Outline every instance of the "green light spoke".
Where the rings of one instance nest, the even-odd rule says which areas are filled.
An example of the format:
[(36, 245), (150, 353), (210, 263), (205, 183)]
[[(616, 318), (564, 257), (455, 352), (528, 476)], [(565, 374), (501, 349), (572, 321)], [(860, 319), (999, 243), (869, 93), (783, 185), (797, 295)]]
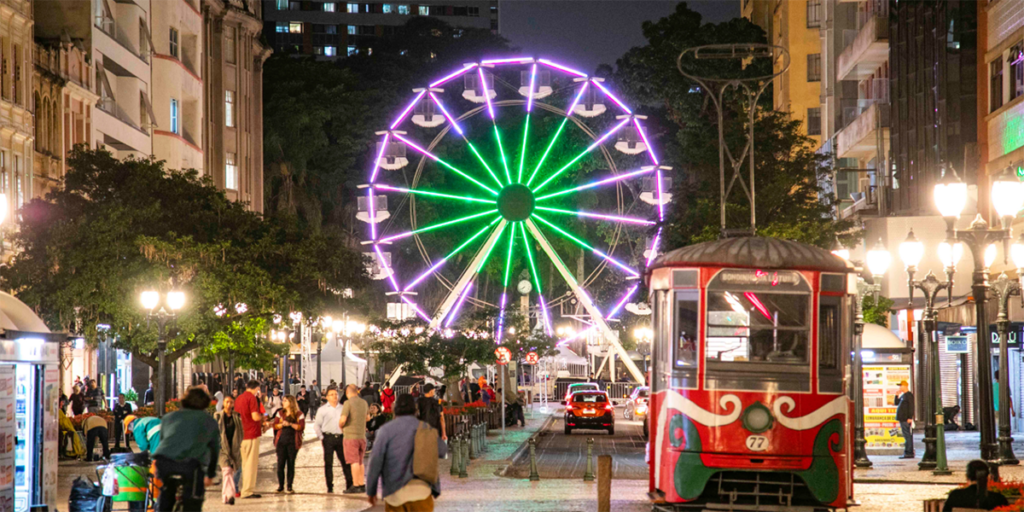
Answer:
[(432, 191), (419, 189), (411, 189), (381, 184), (376, 184), (375, 187), (380, 189), (426, 196), (436, 197), (459, 200), (467, 202), (472, 202), (488, 204), (497, 204), (497, 202), (493, 200), (476, 198), (464, 196), (459, 196)]
[(620, 122), (614, 127), (610, 129), (569, 162), (556, 171), (553, 175), (548, 178), (534, 189), (534, 193), (539, 193), (539, 191), (578, 161), (588, 154), (594, 149), (602, 144), (607, 139), (619, 131), (630, 119), (627, 118)]
[(495, 123), (494, 128), (494, 134), (500, 154), (508, 182), (510, 184), (512, 183), (511, 176), (502, 143), (500, 133)]
[(524, 166), (529, 128), (531, 114), (528, 112), (525, 119), (521, 155), (519, 161), (517, 183), (522, 183), (523, 171), (523, 166)]
[[(477, 267), (474, 273), (479, 273), (483, 269), (495, 247), (498, 245), (496, 241), (490, 247), (487, 251), (480, 263)], [(499, 231), (496, 237), (495, 236), (495, 241), (501, 236), (507, 224), (504, 224), (499, 227)]]
[(524, 240), (524, 244), (526, 248), (527, 258), (533, 275), (538, 294), (542, 293), (542, 291), (539, 273), (537, 271), (531, 249), (530, 248), (529, 240), (526, 229), (523, 223), (519, 223), (522, 230)]
[(467, 139), (463, 137), (466, 142), (473, 153), (495, 181), (500, 188), (505, 186), (479, 153), (476, 147)]
[(491, 222), (473, 235), (444, 257), (441, 261), (446, 261), (457, 254), (467, 246), (486, 232), (487, 232), (501, 219), (500, 215)]
[(535, 213), (531, 217), (540, 221), (552, 229), (581, 246), (592, 251), (595, 250), (592, 246), (567, 232)]
[(456, 168), (442, 159), (437, 159), (437, 162), (442, 165), (459, 175), (475, 184), (491, 193), (493, 195), (498, 195), (498, 192), (494, 190), (468, 175), (468, 174)]
[(507, 288), (511, 271), (511, 263), (513, 251), (516, 230), (515, 229), (515, 224), (514, 222), (510, 234), (509, 245), (506, 262), (503, 284), (503, 286)]
[(542, 157), (533, 171), (526, 183), (529, 187), (554, 146), (567, 123), (570, 117), (565, 117), (560, 125), (542, 156)]
[(380, 243), (388, 242), (417, 234), (431, 231), (455, 224), (457, 224), (488, 215), (496, 214), (498, 210), (490, 210), (474, 214), (457, 219), (427, 226), (418, 229), (381, 239)]

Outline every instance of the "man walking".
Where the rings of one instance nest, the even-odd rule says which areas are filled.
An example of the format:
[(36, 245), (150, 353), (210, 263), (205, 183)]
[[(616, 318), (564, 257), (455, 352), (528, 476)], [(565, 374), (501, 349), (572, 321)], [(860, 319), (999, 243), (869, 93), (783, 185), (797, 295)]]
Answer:
[(343, 406), (340, 419), (338, 425), (342, 427), (345, 462), (351, 465), (354, 486), (346, 490), (344, 494), (357, 494), (366, 492), (365, 482), (365, 472), (363, 462), (366, 449), (366, 421), (368, 409), (368, 405), (364, 399), (359, 396), (359, 390), (355, 384), (349, 384), (345, 389), (347, 400)]
[(346, 483), (346, 490), (353, 488), (353, 479), (350, 465), (345, 461), (343, 445), (342, 429), (340, 422), (342, 411), (342, 407), (339, 402), (337, 389), (329, 389), (326, 394), (327, 403), (319, 407), (315, 416), (314, 426), (317, 437), (321, 440), (323, 451), (325, 479), (328, 493), (333, 493), (333, 485), (334, 481), (333, 470), (334, 457), (337, 456), (341, 463)]
[(439, 432), (439, 434), (443, 440), (447, 440), (443, 409), (436, 397), (436, 389), (434, 384), (427, 383), (424, 387), (424, 395), (417, 400), (417, 416), (419, 420), (425, 422)]
[(262, 496), (255, 493), (259, 459), (260, 439), (264, 430), (264, 420), (263, 409), (260, 399), (260, 382), (254, 379), (248, 382), (246, 391), (240, 395), (235, 404), (235, 409), (241, 416), (243, 431), (243, 439), (241, 443), (242, 471), (242, 484), (240, 492), (240, 499), (258, 498)]
[(913, 440), (912, 425), (914, 417), (915, 406), (913, 393), (909, 391), (909, 386), (908, 382), (904, 380), (899, 384), (899, 393), (895, 400), (897, 406), (896, 419), (900, 423), (901, 433), (905, 443), (904, 455), (899, 458), (903, 459), (911, 459), (915, 458)]
[(317, 380), (313, 380), (310, 388), (309, 389), (309, 403), (310, 419), (314, 419), (317, 411), (321, 405), (321, 390)]
[[(114, 425), (115, 449), (120, 450), (122, 438), (126, 436), (125, 435), (123, 424), (124, 419), (132, 413), (131, 406), (127, 404), (125, 395), (123, 393), (118, 395), (118, 402), (113, 409)], [(127, 445), (127, 440), (125, 439), (126, 447)]]
[[(416, 403), (411, 395), (403, 395), (397, 398), (394, 409), (395, 418), (382, 426), (378, 431), (367, 474), (367, 490), (368, 500), (371, 506), (376, 504), (378, 481), (384, 479), (382, 493), (385, 505), (385, 512), (432, 512), (434, 508), (434, 498), (440, 495), (439, 481), (430, 483), (413, 476), (413, 457), (416, 433), (420, 423), (415, 417)], [(444, 443), (439, 443), (439, 456), (443, 455)]]
[(218, 424), (205, 410), (210, 404), (211, 400), (207, 392), (199, 387), (192, 387), (181, 401), (181, 409), (170, 413), (163, 418), (164, 441), (153, 455), (156, 468), (156, 476), (163, 483), (157, 505), (157, 512), (169, 512), (174, 510), (177, 499), (178, 488), (182, 487), (182, 511), (201, 511), (205, 495), (205, 488), (212, 484), (212, 478), (217, 474), (218, 458), (221, 448)]

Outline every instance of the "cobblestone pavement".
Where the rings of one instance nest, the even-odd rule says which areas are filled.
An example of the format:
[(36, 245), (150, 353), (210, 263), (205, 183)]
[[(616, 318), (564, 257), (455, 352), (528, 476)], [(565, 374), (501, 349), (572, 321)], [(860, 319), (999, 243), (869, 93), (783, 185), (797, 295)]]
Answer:
[[(616, 480), (647, 480), (649, 473), (645, 457), (646, 442), (642, 435), (642, 423), (636, 420), (628, 421), (621, 418), (621, 408), (616, 408), (615, 435), (608, 435), (605, 431), (587, 430), (575, 431), (568, 436), (564, 434), (564, 418), (560, 411), (556, 412), (550, 426), (542, 432), (536, 447), (538, 472), (542, 479), (551, 478), (582, 478), (586, 470), (587, 460), (587, 440), (593, 438), (593, 470), (596, 471), (596, 456), (608, 454), (613, 455), (613, 472)], [(525, 478), (530, 475), (529, 457), (519, 457), (506, 473), (506, 476)]]

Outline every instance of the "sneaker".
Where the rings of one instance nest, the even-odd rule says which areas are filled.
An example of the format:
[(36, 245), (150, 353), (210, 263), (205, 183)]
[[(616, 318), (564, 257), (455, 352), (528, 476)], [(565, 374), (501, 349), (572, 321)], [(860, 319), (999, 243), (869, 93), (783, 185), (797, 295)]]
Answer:
[(235, 498), (233, 497), (231, 498), (229, 498), (229, 500), (227, 502), (228, 505), (234, 505), (235, 503)]
[(290, 487), (286, 489), (286, 493), (290, 494), (294, 494), (294, 490)]
[(258, 499), (262, 497), (260, 494), (254, 494), (256, 493), (252, 494), (241, 499)]
[(278, 493), (283, 493), (285, 489), (284, 488), (279, 486), (277, 490), (275, 491)]
[(333, 487), (328, 487), (327, 489), (327, 493), (329, 494), (333, 494)]
[(240, 498), (241, 496), (239, 492), (236, 492), (234, 496), (236, 498)]
[(343, 494), (349, 495), (350, 494), (358, 494), (361, 492), (358, 487), (354, 486), (343, 491)]

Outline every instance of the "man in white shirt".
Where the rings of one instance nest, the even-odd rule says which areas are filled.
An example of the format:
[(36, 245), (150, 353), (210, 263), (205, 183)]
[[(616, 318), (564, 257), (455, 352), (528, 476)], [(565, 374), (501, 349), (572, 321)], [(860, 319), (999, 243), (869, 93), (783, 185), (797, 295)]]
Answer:
[(322, 444), (324, 457), (326, 483), (328, 493), (333, 493), (333, 466), (335, 453), (341, 462), (346, 483), (346, 489), (353, 488), (353, 479), (350, 465), (345, 462), (343, 447), (342, 429), (339, 424), (341, 418), (342, 406), (339, 402), (339, 397), (337, 389), (329, 389), (326, 395), (327, 403), (317, 409), (314, 423), (315, 431)]

